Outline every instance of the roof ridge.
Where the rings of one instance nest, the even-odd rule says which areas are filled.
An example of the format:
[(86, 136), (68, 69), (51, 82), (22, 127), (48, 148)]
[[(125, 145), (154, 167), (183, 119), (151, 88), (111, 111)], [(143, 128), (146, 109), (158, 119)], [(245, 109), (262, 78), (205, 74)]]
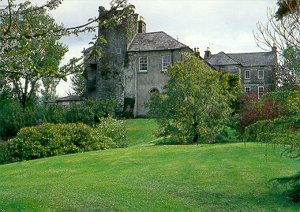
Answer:
[(264, 53), (272, 53), (272, 51), (268, 51), (262, 52), (264, 51), (260, 52), (249, 52), (235, 53), (225, 53), (228, 54), (236, 55), (239, 54), (251, 54)]

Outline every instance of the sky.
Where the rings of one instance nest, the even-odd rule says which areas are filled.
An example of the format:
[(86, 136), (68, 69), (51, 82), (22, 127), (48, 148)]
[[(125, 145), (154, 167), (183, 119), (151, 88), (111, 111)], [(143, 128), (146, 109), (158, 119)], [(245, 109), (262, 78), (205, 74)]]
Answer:
[[(147, 32), (163, 31), (191, 48), (198, 47), (202, 56), (208, 46), (213, 54), (223, 51), (227, 53), (248, 52), (252, 52), (263, 51), (256, 45), (253, 34), (256, 30), (256, 26), (257, 22), (266, 22), (266, 12), (268, 8), (272, 9), (276, 9), (276, 0), (129, 0), (129, 3), (135, 5), (136, 11), (139, 15), (143, 16), (147, 26)], [(52, 12), (53, 17), (57, 20), (58, 23), (62, 23), (67, 27), (76, 26), (85, 23), (89, 18), (97, 16), (99, 6), (109, 7), (110, 0), (64, 0), (62, 4), (59, 8)], [(88, 47), (91, 40), (95, 33), (86, 33), (76, 37), (66, 37), (61, 41), (69, 46), (69, 51), (66, 55), (63, 64), (72, 57), (76, 57), (80, 56), (83, 49)], [(70, 89), (70, 82), (61, 82), (57, 89), (58, 96), (65, 96)]]

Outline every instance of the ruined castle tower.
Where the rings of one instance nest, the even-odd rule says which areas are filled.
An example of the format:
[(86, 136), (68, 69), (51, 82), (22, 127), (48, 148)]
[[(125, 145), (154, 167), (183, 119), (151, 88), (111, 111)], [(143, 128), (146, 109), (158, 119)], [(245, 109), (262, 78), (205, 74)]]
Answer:
[[(120, 21), (120, 22), (107, 27), (99, 26), (98, 35), (99, 39), (103, 38), (108, 42), (99, 42), (96, 47), (102, 52), (98, 56), (89, 58), (89, 51), (92, 51), (92, 47), (84, 51), (85, 57), (87, 61), (85, 67), (84, 75), (86, 80), (85, 87), (86, 90), (85, 95), (86, 98), (97, 100), (98, 99), (113, 99), (117, 101), (119, 110), (123, 110), (124, 102), (124, 75), (127, 57), (127, 49), (129, 44), (138, 31), (138, 14), (129, 14)], [(107, 12), (104, 7), (99, 7), (99, 15), (103, 14)]]

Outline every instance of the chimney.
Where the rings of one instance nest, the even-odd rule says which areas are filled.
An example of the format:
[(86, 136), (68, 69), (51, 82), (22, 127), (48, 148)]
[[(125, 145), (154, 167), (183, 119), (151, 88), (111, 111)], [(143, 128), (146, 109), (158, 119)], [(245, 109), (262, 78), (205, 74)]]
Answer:
[(198, 48), (194, 48), (194, 53), (196, 56), (200, 56), (199, 48), (197, 47)]
[(272, 47), (272, 52), (276, 53), (277, 52), (277, 48), (275, 44), (275, 42)]
[(140, 20), (138, 22), (138, 33), (146, 33), (146, 22), (145, 24), (144, 19), (141, 15), (140, 18)]
[(205, 60), (210, 58), (211, 57), (211, 53), (209, 47), (207, 47), (207, 51), (206, 49), (204, 57)]

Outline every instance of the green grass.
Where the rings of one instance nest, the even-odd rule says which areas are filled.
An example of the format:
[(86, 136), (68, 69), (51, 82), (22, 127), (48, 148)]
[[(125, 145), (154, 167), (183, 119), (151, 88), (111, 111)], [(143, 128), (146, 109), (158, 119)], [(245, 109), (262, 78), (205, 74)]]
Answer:
[[(155, 123), (150, 120), (139, 119), (126, 121), (132, 131), (126, 135), (132, 140), (130, 148), (101, 151), (55, 157), (0, 166), (0, 209), (37, 209), (80, 210), (122, 210), (184, 210), (193, 209), (216, 210), (282, 210), (299, 211), (300, 205), (294, 205), (287, 202), (281, 194), (281, 189), (268, 187), (267, 182), (271, 178), (293, 174), (300, 169), (300, 162), (280, 156), (280, 150), (269, 148), (267, 152), (265, 145), (253, 143), (246, 143), (187, 146), (157, 146), (151, 145), (151, 139), (145, 136), (141, 132), (152, 134), (146, 130), (155, 128)], [(149, 145), (143, 145), (144, 141)]]
[(154, 119), (129, 119), (131, 120), (126, 120), (126, 135), (128, 139), (129, 143), (129, 146), (143, 145), (147, 145), (148, 144), (152, 141), (156, 139), (154, 134), (156, 129), (157, 129), (157, 124)]

